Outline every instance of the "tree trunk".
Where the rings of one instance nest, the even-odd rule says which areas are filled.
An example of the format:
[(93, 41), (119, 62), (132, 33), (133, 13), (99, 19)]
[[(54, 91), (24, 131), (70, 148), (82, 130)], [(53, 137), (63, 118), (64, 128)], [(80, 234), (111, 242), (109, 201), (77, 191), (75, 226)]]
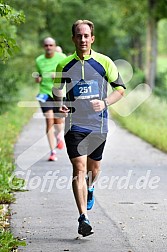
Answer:
[(156, 69), (157, 53), (157, 23), (155, 15), (154, 17), (156, 5), (156, 0), (148, 0), (149, 12), (147, 28), (147, 37), (146, 56), (146, 82), (153, 90), (155, 86)]
[(131, 47), (133, 48), (132, 61), (133, 66), (137, 69), (140, 68), (138, 69), (143, 69), (142, 54), (142, 45), (141, 40), (139, 35), (137, 36), (136, 34), (136, 36), (132, 38), (132, 45)]

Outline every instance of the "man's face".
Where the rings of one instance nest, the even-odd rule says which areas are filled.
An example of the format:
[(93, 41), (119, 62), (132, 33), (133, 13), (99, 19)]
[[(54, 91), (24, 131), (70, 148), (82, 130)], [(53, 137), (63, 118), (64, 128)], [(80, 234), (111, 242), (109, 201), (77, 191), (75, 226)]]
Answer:
[(91, 31), (89, 26), (86, 24), (81, 24), (76, 27), (75, 34), (72, 39), (73, 39), (73, 41), (75, 45), (77, 51), (85, 54), (90, 54), (91, 45), (94, 41), (94, 36), (91, 35)]
[(45, 41), (44, 46), (44, 48), (46, 55), (50, 55), (54, 54), (55, 50), (55, 46), (56, 47), (54, 42), (50, 40), (46, 40), (48, 41)]

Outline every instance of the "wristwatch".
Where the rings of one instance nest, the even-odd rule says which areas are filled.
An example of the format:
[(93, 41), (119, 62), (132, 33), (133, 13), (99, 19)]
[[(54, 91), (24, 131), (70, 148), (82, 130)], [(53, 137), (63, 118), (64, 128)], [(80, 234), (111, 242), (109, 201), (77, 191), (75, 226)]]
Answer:
[(105, 109), (106, 108), (110, 105), (108, 101), (106, 100), (108, 99), (103, 99), (105, 105)]

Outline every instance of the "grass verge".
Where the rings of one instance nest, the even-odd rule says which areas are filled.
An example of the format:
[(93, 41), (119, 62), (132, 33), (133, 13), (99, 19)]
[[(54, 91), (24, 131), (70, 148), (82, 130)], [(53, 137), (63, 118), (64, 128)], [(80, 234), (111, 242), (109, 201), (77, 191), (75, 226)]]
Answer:
[[(113, 118), (117, 121), (125, 128), (129, 130), (129, 131), (143, 139), (155, 147), (165, 152), (167, 152), (167, 118), (166, 114), (167, 108), (167, 102), (158, 97), (151, 95), (148, 99), (133, 112), (128, 116), (124, 117), (115, 112), (115, 110), (111, 108), (111, 114)], [(120, 111), (125, 108), (118, 107)]]
[[(9, 183), (11, 174), (15, 170), (14, 159), (13, 155), (14, 145), (20, 132), (23, 127), (30, 119), (33, 113), (37, 109), (33, 108), (24, 108), (18, 107), (16, 103), (13, 104), (8, 111), (0, 116), (0, 154), (1, 158), (0, 163), (0, 252), (7, 252), (17, 248), (17, 246), (21, 246), (25, 245), (25, 242), (17, 240), (10, 231), (8, 220), (10, 219), (10, 212), (4, 212), (5, 207), (7, 206), (15, 200), (13, 193), (14, 191), (10, 188)], [(36, 90), (32, 90), (25, 87), (21, 95), (23, 100), (34, 100)], [(16, 177), (15, 182), (17, 183), (20, 179)]]

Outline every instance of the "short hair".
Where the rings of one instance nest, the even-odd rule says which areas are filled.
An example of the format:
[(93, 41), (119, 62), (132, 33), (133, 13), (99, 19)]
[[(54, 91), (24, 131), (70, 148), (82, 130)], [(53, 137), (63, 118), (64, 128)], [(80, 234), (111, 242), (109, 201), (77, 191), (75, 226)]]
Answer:
[(77, 20), (72, 26), (72, 35), (75, 36), (75, 32), (78, 25), (83, 24), (85, 24), (89, 26), (91, 31), (91, 34), (93, 37), (94, 33), (94, 26), (93, 22), (92, 22), (88, 20)]
[(56, 45), (56, 40), (51, 37), (48, 37), (43, 40), (43, 41), (44, 46), (46, 42), (47, 44), (47, 40), (48, 41)]

